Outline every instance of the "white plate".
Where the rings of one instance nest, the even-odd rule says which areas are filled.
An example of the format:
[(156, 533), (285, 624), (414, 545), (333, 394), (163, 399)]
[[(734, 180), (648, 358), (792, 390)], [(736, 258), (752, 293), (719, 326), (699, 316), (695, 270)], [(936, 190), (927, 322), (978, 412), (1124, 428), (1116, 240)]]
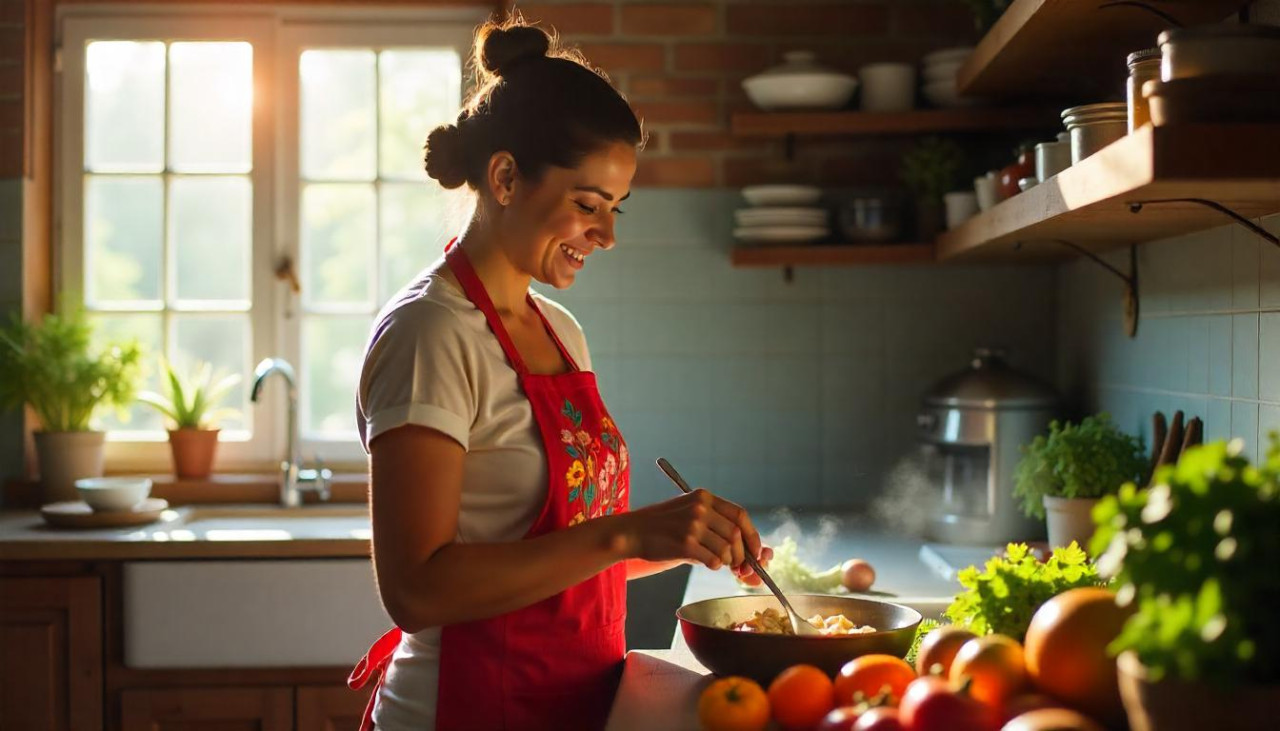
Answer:
[(738, 227), (798, 226), (828, 226), (828, 219), (825, 215), (820, 217), (808, 216), (794, 216), (785, 215), (744, 218), (735, 216), (735, 222)]
[(744, 198), (753, 206), (808, 206), (818, 202), (821, 196), (821, 189), (814, 186), (798, 185), (761, 185), (745, 187), (741, 191)]
[(830, 229), (825, 226), (760, 226), (736, 228), (733, 233), (735, 237), (741, 241), (779, 243), (798, 243), (818, 240), (830, 236)]
[(953, 47), (932, 52), (924, 56), (922, 60), (923, 64), (928, 65), (939, 64), (958, 60), (962, 62), (974, 51), (974, 47)]
[(958, 63), (951, 64), (941, 64), (925, 66), (923, 69), (923, 78), (926, 83), (942, 82), (943, 81), (953, 82), (956, 78), (959, 70), (962, 64)]
[(828, 219), (828, 211), (823, 208), (797, 207), (759, 207), (736, 210), (734, 214), (735, 220), (739, 225), (766, 225), (770, 222), (821, 225), (826, 223)]

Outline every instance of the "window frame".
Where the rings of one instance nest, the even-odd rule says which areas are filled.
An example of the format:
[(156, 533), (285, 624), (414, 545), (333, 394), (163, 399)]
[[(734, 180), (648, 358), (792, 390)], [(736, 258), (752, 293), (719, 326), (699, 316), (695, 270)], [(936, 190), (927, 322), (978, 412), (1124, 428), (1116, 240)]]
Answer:
[[(93, 8), (62, 7), (56, 17), (54, 100), (54, 280), (58, 293), (81, 293), (84, 285), (84, 115), (85, 45), (93, 40), (246, 41), (253, 45), (252, 197), (251, 306), (248, 312), (252, 333), (245, 381), (251, 381), (253, 366), (263, 358), (277, 356), (294, 364), (302, 380), (300, 299), (273, 272), (283, 257), (299, 262), (300, 169), (299, 164), (299, 55), (306, 48), (366, 48), (427, 47), (456, 49), (462, 59), (464, 96), (467, 88), (466, 68), (474, 27), (490, 15), (491, 7), (363, 9), (295, 7), (113, 6)], [(219, 472), (273, 472), (284, 454), (288, 439), (283, 388), (272, 383), (262, 404), (253, 406), (251, 438), (219, 443)], [(105, 451), (109, 470), (169, 472), (171, 465), (167, 440), (129, 441), (109, 438)], [(307, 461), (318, 455), (329, 467), (364, 469), (367, 460), (358, 440), (342, 441), (308, 439), (299, 437)]]

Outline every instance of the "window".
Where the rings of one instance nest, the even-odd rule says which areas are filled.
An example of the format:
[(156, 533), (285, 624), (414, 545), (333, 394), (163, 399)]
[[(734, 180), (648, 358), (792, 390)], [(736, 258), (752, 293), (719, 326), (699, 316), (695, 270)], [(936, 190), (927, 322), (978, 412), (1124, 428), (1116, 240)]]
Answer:
[[(258, 469), (280, 458), (286, 438), (283, 389), (272, 383), (260, 405), (248, 402), (253, 366), (264, 356), (285, 357), (297, 369), (301, 432), (306, 455), (318, 454), (332, 465), (363, 462), (354, 427), (354, 393), (369, 325), (380, 306), (417, 271), (437, 257), (451, 198), (424, 176), (421, 145), (430, 128), (456, 118), (462, 92), (462, 60), (478, 17), (432, 12), (433, 19), (381, 15), (183, 14), (158, 17), (140, 12), (130, 15), (68, 14), (62, 21), (59, 166), (59, 287), (82, 298), (102, 337), (133, 337), (184, 369), (201, 360), (244, 378), (230, 398), (239, 415), (223, 421), (221, 469)], [(124, 421), (108, 415), (100, 426), (109, 430), (108, 459), (115, 468), (164, 469), (168, 460), (162, 421), (156, 412), (139, 404)], [(288, 260), (302, 288), (298, 295), (274, 272)], [(158, 388), (157, 358), (151, 356), (147, 388)]]

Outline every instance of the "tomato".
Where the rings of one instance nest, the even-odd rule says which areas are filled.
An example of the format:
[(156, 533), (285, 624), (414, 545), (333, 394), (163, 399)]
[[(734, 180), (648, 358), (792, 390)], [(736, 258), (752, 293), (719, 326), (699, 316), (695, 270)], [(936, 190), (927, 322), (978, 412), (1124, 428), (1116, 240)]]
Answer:
[(827, 713), (835, 707), (833, 683), (829, 677), (817, 667), (801, 664), (786, 669), (773, 680), (768, 690), (768, 699), (774, 720), (784, 729), (810, 729), (821, 721)]
[(1075, 711), (1059, 708), (1036, 710), (1020, 715), (1003, 726), (1001, 731), (1103, 731), (1102, 727), (1091, 719)]
[(971, 680), (970, 690), (972, 697), (996, 709), (1001, 708), (1005, 702), (1023, 689), (1028, 683), (1023, 649), (1016, 641), (1002, 635), (989, 635), (969, 641), (963, 645), (952, 663), (950, 677), (953, 683), (959, 684), (966, 677)]
[(904, 726), (912, 731), (994, 731), (999, 728), (999, 722), (994, 709), (972, 698), (965, 691), (955, 691), (951, 683), (937, 676), (922, 676), (910, 684), (903, 698), (899, 711), (900, 718)]
[(872, 698), (887, 689), (890, 697), (888, 703), (893, 706), (898, 704), (908, 684), (916, 678), (916, 674), (909, 664), (897, 657), (885, 654), (875, 654), (858, 657), (848, 662), (841, 669), (834, 682), (836, 704), (847, 705), (856, 702), (855, 697), (856, 693), (862, 693), (864, 698)]
[(1112, 592), (1101, 588), (1080, 588), (1065, 592), (1047, 601), (1034, 615), (1026, 636), (1026, 663), (1031, 680), (1037, 687), (1088, 714), (1108, 722), (1119, 722), (1124, 716), (1120, 700), (1115, 660), (1106, 652), (1106, 647), (1119, 633), (1132, 610), (1117, 606)]
[(763, 688), (754, 681), (743, 677), (730, 676), (716, 680), (703, 690), (698, 703), (698, 716), (703, 731), (762, 731), (768, 724), (770, 717), (769, 703)]
[(954, 625), (946, 625), (930, 631), (922, 641), (917, 655), (916, 670), (920, 676), (931, 674), (934, 664), (939, 665), (942, 677), (949, 677), (951, 665), (961, 646), (970, 640), (976, 638), (975, 634), (961, 627)]
[(1039, 693), (1025, 693), (1008, 700), (1001, 710), (1001, 718), (1003, 722), (1007, 722), (1018, 716), (1032, 711), (1049, 708), (1063, 708), (1063, 703), (1049, 696)]
[(854, 727), (854, 731), (906, 731), (901, 721), (898, 709), (889, 707), (878, 707), (868, 711), (861, 716)]
[(846, 706), (838, 707), (829, 712), (816, 727), (816, 731), (851, 731), (859, 718), (864, 712), (863, 707), (859, 706)]

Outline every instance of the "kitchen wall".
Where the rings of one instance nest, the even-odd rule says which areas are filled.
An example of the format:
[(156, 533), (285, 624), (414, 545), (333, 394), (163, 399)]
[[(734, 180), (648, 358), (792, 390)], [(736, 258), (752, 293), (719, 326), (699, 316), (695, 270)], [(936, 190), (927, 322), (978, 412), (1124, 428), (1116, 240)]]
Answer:
[[(6, 320), (21, 309), (22, 291), (21, 243), (22, 231), (22, 185), (20, 179), (16, 177), (0, 177), (0, 316)], [(8, 478), (20, 475), (23, 470), (23, 426), (21, 412), (0, 412), (0, 484)]]
[[(1074, 399), (1086, 409), (1110, 411), (1125, 429), (1149, 438), (1151, 412), (1182, 410), (1205, 419), (1206, 439), (1244, 438), (1253, 457), (1269, 431), (1280, 429), (1280, 249), (1240, 226), (1233, 224), (1142, 246), (1138, 249), (1141, 318), (1137, 338), (1130, 340), (1122, 332), (1119, 281), (1099, 267), (1083, 259), (1061, 268), (1058, 302), (1060, 379)], [(1106, 258), (1123, 270), (1128, 264), (1128, 252), (1115, 252)], [(1280, 215), (1260, 221), (1269, 232), (1280, 233)]]

